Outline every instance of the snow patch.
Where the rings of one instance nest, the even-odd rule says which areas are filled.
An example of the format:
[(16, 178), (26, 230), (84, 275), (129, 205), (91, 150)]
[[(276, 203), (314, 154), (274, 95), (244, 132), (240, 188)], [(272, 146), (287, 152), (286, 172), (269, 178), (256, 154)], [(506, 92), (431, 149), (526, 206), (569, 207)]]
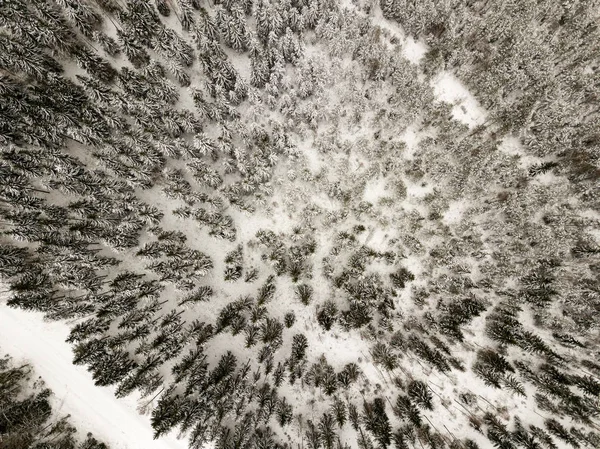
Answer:
[(525, 152), (518, 138), (514, 136), (508, 135), (503, 138), (501, 142), (497, 149), (507, 154), (513, 156), (518, 156), (522, 157), (525, 156)]
[(380, 27), (388, 32), (392, 36), (402, 42), (402, 56), (414, 64), (418, 64), (423, 57), (429, 50), (428, 46), (420, 40), (416, 40), (411, 36), (407, 36), (403, 28), (397, 22), (388, 20), (384, 16), (378, 3), (377, 2), (372, 10), (374, 22)]
[(563, 176), (558, 176), (550, 171), (537, 175), (532, 182), (543, 185), (548, 185), (557, 184), (565, 181), (567, 179)]
[(426, 44), (420, 41), (416, 40), (410, 36), (405, 39), (402, 54), (402, 55), (412, 63), (415, 64), (419, 64), (421, 60), (428, 51), (429, 50)]
[(447, 211), (443, 214), (442, 222), (447, 225), (459, 223), (461, 220), (464, 213), (468, 208), (470, 206), (464, 201), (458, 200), (450, 203)]
[(363, 199), (373, 204), (377, 204), (378, 200), (385, 195), (386, 186), (386, 182), (384, 178), (376, 178), (368, 181), (366, 184), (363, 195)]
[(517, 137), (510, 135), (503, 137), (501, 143), (497, 147), (499, 151), (503, 152), (508, 155), (513, 156), (519, 157), (519, 163), (520, 167), (526, 169), (531, 166), (539, 163), (544, 161), (542, 159), (529, 154), (528, 155), (520, 141)]
[(587, 231), (595, 240), (599, 245), (600, 243), (600, 229), (591, 229)]
[[(420, 257), (415, 255), (409, 255), (402, 260), (402, 265), (406, 268), (417, 277), (421, 275), (424, 271), (424, 267)], [(407, 293), (410, 290), (406, 289)]]
[(384, 252), (389, 249), (389, 240), (395, 236), (396, 234), (395, 230), (391, 229), (384, 229), (377, 227), (373, 227), (370, 231), (365, 237), (365, 239), (362, 244), (377, 251)]
[(300, 148), (305, 157), (307, 165), (310, 171), (314, 174), (316, 174), (320, 172), (323, 160), (322, 156), (321, 156), (316, 148), (311, 145), (304, 145)]
[(600, 212), (597, 211), (592, 209), (586, 209), (582, 211), (578, 214), (583, 218), (586, 218), (592, 220), (599, 220), (600, 222)]
[(485, 122), (486, 116), (486, 112), (465, 86), (451, 73), (443, 71), (432, 81), (435, 96), (438, 101), (446, 102), (454, 105), (452, 109), (453, 117), (472, 128)]
[(404, 157), (409, 160), (413, 159), (419, 143), (422, 137), (417, 133), (416, 125), (411, 125), (406, 128), (406, 130), (400, 135), (400, 139), (405, 142), (406, 146), (406, 150), (404, 154)]
[(433, 192), (433, 185), (429, 183), (422, 182), (418, 183), (413, 183), (405, 179), (405, 183), (407, 190), (407, 197), (418, 198), (423, 198), (428, 194)]

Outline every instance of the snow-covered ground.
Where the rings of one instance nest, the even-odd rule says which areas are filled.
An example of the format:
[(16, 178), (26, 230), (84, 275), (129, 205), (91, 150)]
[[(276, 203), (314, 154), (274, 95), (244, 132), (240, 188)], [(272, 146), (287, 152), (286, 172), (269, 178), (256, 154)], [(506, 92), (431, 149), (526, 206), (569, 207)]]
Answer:
[(418, 64), (428, 51), (428, 47), (423, 42), (415, 40), (412, 36), (407, 36), (405, 41), (402, 53), (404, 57), (414, 64)]
[(473, 95), (452, 73), (446, 72), (441, 72), (432, 82), (435, 96), (437, 100), (453, 104), (452, 113), (455, 119), (464, 123), (471, 128), (484, 123), (486, 118), (486, 112)]
[(10, 354), (15, 360), (30, 362), (36, 374), (42, 377), (46, 384), (54, 393), (54, 408), (59, 416), (71, 414), (71, 420), (82, 437), (89, 431), (98, 439), (110, 445), (111, 449), (187, 449), (187, 442), (169, 435), (153, 441), (153, 431), (148, 417), (139, 415), (136, 410), (137, 402), (133, 396), (123, 399), (117, 399), (114, 395), (114, 388), (95, 386), (91, 374), (83, 367), (73, 365), (70, 345), (65, 342), (69, 332), (67, 325), (59, 322), (45, 322), (41, 313), (28, 312), (8, 307), (5, 303), (0, 302), (0, 352)]

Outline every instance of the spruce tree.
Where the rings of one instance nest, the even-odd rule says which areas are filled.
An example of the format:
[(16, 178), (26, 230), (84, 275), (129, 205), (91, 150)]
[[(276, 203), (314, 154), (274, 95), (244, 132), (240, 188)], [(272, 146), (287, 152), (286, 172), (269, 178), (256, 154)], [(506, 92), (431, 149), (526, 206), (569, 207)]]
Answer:
[(412, 380), (408, 385), (407, 389), (409, 397), (418, 405), (428, 410), (433, 410), (432, 400), (432, 396), (426, 383), (422, 381), (416, 380)]

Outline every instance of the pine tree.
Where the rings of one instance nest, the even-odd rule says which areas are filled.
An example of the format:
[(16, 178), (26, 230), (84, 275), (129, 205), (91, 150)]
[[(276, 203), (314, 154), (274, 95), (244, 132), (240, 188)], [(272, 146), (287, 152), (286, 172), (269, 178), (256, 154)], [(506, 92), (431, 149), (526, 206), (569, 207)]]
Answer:
[(346, 422), (347, 418), (347, 412), (346, 407), (343, 401), (338, 397), (336, 395), (330, 409), (339, 427), (342, 428)]
[(156, 0), (156, 6), (158, 11), (162, 16), (167, 17), (170, 15), (171, 11), (168, 4), (167, 0)]
[(210, 374), (210, 379), (211, 383), (215, 385), (232, 376), (237, 366), (237, 359), (231, 351), (227, 351), (226, 353), (222, 355), (217, 365), (214, 369)]
[(277, 419), (279, 423), (283, 428), (285, 426), (289, 423), (291, 423), (293, 415), (293, 410), (292, 406), (288, 403), (286, 398), (284, 397), (278, 400), (276, 408)]
[(276, 290), (275, 283), (275, 277), (271, 274), (267, 279), (263, 285), (259, 290), (257, 294), (257, 304), (261, 306), (273, 299)]
[(420, 426), (422, 421), (421, 416), (419, 411), (416, 407), (412, 402), (409, 397), (401, 394), (397, 398), (396, 403), (396, 407), (394, 411), (400, 418), (407, 418), (410, 422), (416, 426)]
[(600, 396), (600, 383), (591, 376), (587, 375), (585, 376), (575, 376), (574, 381), (578, 388), (579, 388), (587, 395), (594, 397)]
[(495, 416), (490, 413), (486, 413), (483, 419), (487, 427), (487, 436), (494, 446), (506, 448), (511, 449), (516, 449), (516, 447), (512, 441), (512, 435), (508, 431), (505, 425)]
[(334, 420), (331, 414), (327, 413), (324, 413), (319, 421), (318, 428), (319, 436), (324, 448), (327, 449), (333, 449), (335, 442), (336, 438), (336, 434), (334, 428)]
[(305, 436), (307, 440), (307, 444), (310, 449), (319, 449), (321, 446), (321, 435), (317, 428), (310, 419), (307, 422), (307, 429), (305, 433)]
[(193, 28), (194, 22), (194, 14), (192, 5), (190, 0), (177, 0), (180, 12), (179, 19), (182, 27), (184, 31), (189, 31)]
[(313, 289), (310, 285), (304, 284), (300, 284), (296, 286), (296, 293), (302, 304), (307, 305), (309, 304), (312, 298), (313, 293)]
[(432, 400), (432, 396), (426, 383), (422, 381), (416, 380), (412, 380), (408, 385), (407, 389), (409, 398), (415, 402), (418, 405), (428, 410), (433, 410)]
[(294, 325), (295, 321), (295, 315), (293, 312), (289, 312), (285, 314), (284, 319), (284, 323), (286, 327), (286, 328), (290, 328)]
[(28, 447), (53, 448), (108, 449), (106, 445), (98, 441), (88, 433), (85, 441), (77, 442), (75, 438), (76, 430), (69, 422), (67, 417), (59, 418), (52, 408), (51, 391), (45, 387), (42, 379), (32, 383), (30, 376), (33, 368), (28, 365), (14, 366), (10, 358), (5, 357), (0, 360), (0, 407), (3, 411), (0, 417), (0, 439), (3, 448), (23, 448)]
[(355, 363), (351, 362), (344, 366), (341, 372), (338, 373), (338, 382), (346, 388), (347, 388), (353, 383), (357, 381), (360, 374), (360, 369)]
[(337, 319), (337, 314), (338, 310), (336, 304), (330, 300), (326, 300), (323, 304), (319, 309), (317, 313), (317, 320), (320, 325), (326, 330), (330, 330), (332, 326)]
[(399, 289), (403, 289), (408, 281), (414, 281), (414, 276), (411, 272), (406, 269), (402, 267), (397, 272), (390, 274), (390, 278), (394, 287)]
[(181, 419), (181, 410), (182, 398), (178, 395), (174, 394), (174, 387), (169, 387), (161, 396), (156, 407), (152, 412), (152, 417), (151, 421), (154, 432), (154, 438), (157, 438), (167, 433), (179, 423)]
[(565, 442), (569, 444), (576, 449), (581, 447), (575, 438), (556, 420), (552, 418), (544, 421), (545, 426), (552, 435), (554, 435)]
[(115, 384), (119, 382), (133, 370), (137, 367), (137, 363), (131, 360), (128, 353), (121, 351), (111, 351), (93, 360), (88, 366), (88, 370), (92, 372), (95, 384), (101, 386), (106, 386)]
[(398, 365), (398, 358), (396, 354), (391, 351), (391, 348), (384, 343), (378, 342), (372, 347), (370, 351), (373, 358), (374, 363), (382, 365), (386, 371), (393, 371)]
[(391, 444), (392, 438), (392, 431), (388, 416), (385, 411), (385, 403), (383, 399), (378, 397), (371, 403), (364, 401), (363, 404), (363, 421), (367, 430), (372, 433), (381, 448), (385, 449)]
[(501, 381), (507, 388), (516, 394), (525, 398), (526, 394), (525, 389), (522, 383), (517, 380), (515, 376), (511, 375), (504, 375)]
[(337, 390), (338, 386), (337, 376), (332, 366), (327, 361), (324, 355), (319, 358), (318, 362), (313, 364), (307, 373), (305, 377), (307, 384), (322, 388), (327, 395), (332, 395)]
[(275, 348), (280, 347), (283, 342), (282, 335), (283, 328), (283, 324), (277, 320), (268, 316), (262, 323), (260, 330), (261, 341), (266, 344), (271, 344)]
[(487, 384), (497, 388), (501, 388), (500, 382), (503, 374), (507, 372), (514, 372), (514, 369), (506, 359), (501, 355), (492, 350), (480, 350), (477, 354), (477, 360), (473, 366), (473, 370), (478, 376), (482, 377)]

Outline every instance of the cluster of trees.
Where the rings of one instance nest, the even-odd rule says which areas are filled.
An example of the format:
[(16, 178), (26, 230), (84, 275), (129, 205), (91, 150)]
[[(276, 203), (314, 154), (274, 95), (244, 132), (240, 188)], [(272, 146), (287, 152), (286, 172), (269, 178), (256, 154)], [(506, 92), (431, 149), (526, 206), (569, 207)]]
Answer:
[[(426, 63), (432, 73), (439, 67), (454, 69), (488, 109), (494, 121), (503, 129), (513, 132), (528, 130), (524, 144), (533, 153), (542, 156), (554, 155), (560, 162), (559, 171), (566, 174), (576, 184), (593, 188), (593, 181), (598, 175), (597, 142), (592, 131), (597, 124), (599, 111), (594, 105), (598, 90), (591, 80), (597, 75), (599, 55), (592, 43), (598, 36), (598, 31), (594, 24), (596, 13), (592, 2), (581, 1), (573, 5), (559, 4), (550, 1), (536, 2), (504, 2), (500, 4), (465, 4), (450, 2), (442, 5), (429, 2), (418, 5), (403, 0), (381, 1), (381, 7), (385, 16), (399, 21), (413, 35), (423, 37), (431, 48)], [(578, 190), (584, 201), (593, 201), (580, 186)], [(519, 86), (519, 94), (515, 96), (513, 86)]]
[(156, 241), (149, 242), (143, 245), (136, 255), (150, 259), (152, 262), (145, 267), (158, 275), (161, 282), (168, 281), (176, 284), (178, 288), (187, 290), (194, 288), (196, 282), (205, 276), (213, 267), (213, 263), (210, 257), (197, 250), (189, 249), (185, 243), (185, 235), (182, 241), (180, 233), (172, 239), (170, 233), (160, 232)]
[(414, 279), (414, 275), (404, 267), (398, 268), (396, 272), (390, 274), (388, 279), (383, 278), (380, 273), (371, 271), (369, 265), (378, 262), (382, 262), (386, 265), (393, 266), (397, 264), (397, 254), (391, 251), (380, 252), (358, 243), (356, 234), (360, 234), (365, 227), (357, 227), (353, 232), (341, 231), (337, 233), (329, 255), (323, 259), (324, 274), (334, 287), (345, 294), (346, 303), (340, 311), (335, 301), (328, 300), (321, 304), (317, 316), (318, 321), (327, 331), (338, 320), (343, 329), (360, 328), (368, 325), (375, 326), (374, 317), (378, 327), (391, 330), (395, 307), (393, 298), (404, 287), (406, 282)]
[[(256, 233), (256, 240), (261, 251), (261, 259), (270, 265), (278, 276), (289, 275), (293, 282), (308, 281), (313, 278), (313, 268), (311, 257), (315, 252), (316, 248), (316, 241), (314, 237), (307, 232), (298, 232), (291, 235), (276, 235), (273, 231), (262, 229)], [(308, 284), (298, 284), (298, 287), (303, 293), (298, 293), (303, 303), (308, 303), (310, 299), (306, 299), (310, 288)]]
[(488, 438), (495, 446), (508, 448), (527, 447), (559, 447), (556, 443), (553, 437), (562, 444), (567, 444), (573, 448), (588, 447), (595, 447), (599, 442), (598, 435), (592, 432), (587, 434), (579, 428), (573, 426), (569, 431), (559, 422), (552, 418), (544, 420), (544, 429), (534, 425), (525, 425), (517, 415), (514, 420), (514, 430), (509, 430), (508, 426), (491, 413), (486, 413), (483, 417), (482, 422), (485, 426), (485, 433)]
[(52, 394), (51, 390), (45, 387), (42, 379), (32, 380), (33, 370), (29, 363), (18, 366), (8, 356), (4, 356), (0, 361), (0, 446), (7, 449), (41, 448), (48, 449), (108, 449), (107, 445), (96, 440), (89, 432), (85, 440), (79, 442), (76, 436), (77, 431), (69, 421), (69, 416), (59, 417), (52, 409), (50, 398)]
[(186, 388), (178, 393), (174, 385), (162, 394), (152, 414), (152, 421), (156, 438), (177, 426), (183, 432), (190, 432), (190, 447), (199, 448), (212, 441), (222, 445), (238, 444), (251, 445), (251, 447), (282, 447), (276, 442), (272, 431), (268, 424), (271, 417), (276, 416), (281, 426), (285, 426), (291, 421), (292, 409), (285, 397), (278, 395), (276, 387), (272, 387), (269, 382), (259, 382), (260, 372), (251, 373), (250, 362), (238, 367), (237, 358), (230, 352), (225, 353), (213, 369), (209, 369), (206, 356), (200, 347), (185, 356), (173, 369), (177, 382)]
[(482, 312), (486, 310), (486, 306), (482, 300), (473, 295), (465, 298), (461, 298), (440, 306), (441, 313), (439, 318), (436, 323), (439, 326), (440, 332), (455, 341), (464, 341), (464, 335), (460, 327), (471, 322), (473, 318), (479, 316)]

